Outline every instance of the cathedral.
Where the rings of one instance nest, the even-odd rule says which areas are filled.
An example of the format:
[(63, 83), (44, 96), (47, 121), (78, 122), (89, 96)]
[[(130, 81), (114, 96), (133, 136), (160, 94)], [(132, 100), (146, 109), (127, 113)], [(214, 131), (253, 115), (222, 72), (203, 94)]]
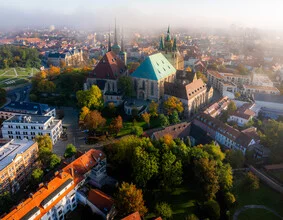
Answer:
[(168, 26), (167, 34), (166, 35), (165, 40), (163, 36), (162, 35), (160, 39), (159, 50), (173, 66), (175, 69), (179, 70), (183, 70), (184, 68), (184, 60), (177, 48), (177, 40), (175, 36), (174, 39), (171, 38), (170, 27)]

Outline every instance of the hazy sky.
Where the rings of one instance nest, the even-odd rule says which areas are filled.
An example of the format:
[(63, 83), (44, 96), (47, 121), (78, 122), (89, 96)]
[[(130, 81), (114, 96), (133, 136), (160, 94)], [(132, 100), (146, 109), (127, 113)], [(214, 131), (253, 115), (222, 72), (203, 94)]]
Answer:
[(268, 28), (272, 29), (283, 28), (283, 0), (43, 0), (0, 0), (0, 27), (8, 27), (37, 26), (41, 25), (48, 26), (52, 24), (57, 25), (68, 25), (79, 26), (87, 28), (102, 27), (107, 27), (111, 22), (112, 26), (114, 18), (117, 17), (117, 21), (125, 26), (148, 27), (166, 26), (168, 23), (172, 26), (185, 27), (227, 27), (233, 23), (250, 27)]

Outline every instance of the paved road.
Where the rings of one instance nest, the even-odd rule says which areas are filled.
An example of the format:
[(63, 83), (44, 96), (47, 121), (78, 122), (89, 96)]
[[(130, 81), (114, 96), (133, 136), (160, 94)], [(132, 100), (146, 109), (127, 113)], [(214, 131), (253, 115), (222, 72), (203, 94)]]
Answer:
[(279, 218), (283, 220), (283, 219), (278, 213), (271, 209), (263, 205), (248, 205), (244, 206), (237, 210), (236, 211), (233, 216), (233, 220), (238, 220), (238, 216), (244, 211), (250, 209), (264, 209), (268, 211), (269, 211), (275, 215)]

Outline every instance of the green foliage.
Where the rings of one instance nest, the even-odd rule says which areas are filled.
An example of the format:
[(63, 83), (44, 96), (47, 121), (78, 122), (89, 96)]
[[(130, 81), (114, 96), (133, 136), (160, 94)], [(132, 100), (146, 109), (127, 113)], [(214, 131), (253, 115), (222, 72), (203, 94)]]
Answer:
[(170, 97), (165, 101), (163, 105), (165, 110), (166, 110), (167, 114), (170, 115), (175, 111), (178, 111), (176, 112), (180, 113), (184, 111), (183, 103), (176, 97), (172, 96)]
[(172, 124), (176, 124), (180, 122), (179, 115), (177, 111), (175, 109), (172, 114), (171, 114), (169, 118), (171, 123)]
[(67, 158), (74, 156), (77, 152), (77, 151), (76, 147), (72, 144), (68, 144), (66, 147), (65, 154), (64, 152), (64, 157)]
[(231, 166), (228, 164), (223, 164), (218, 170), (218, 179), (219, 185), (221, 190), (226, 191), (227, 191), (231, 190), (233, 183), (233, 175)]
[(182, 164), (180, 160), (177, 160), (176, 156), (170, 151), (168, 152), (163, 154), (163, 155), (160, 162), (160, 174), (159, 172), (160, 180), (160, 184), (165, 190), (171, 189), (181, 184), (182, 182), (182, 175), (183, 173), (182, 168)]
[(41, 182), (44, 174), (43, 170), (39, 169), (41, 168), (35, 168), (37, 169), (33, 170), (32, 175), (31, 173), (32, 180), (36, 182), (37, 183)]
[(40, 68), (41, 64), (41, 60), (39, 58), (39, 52), (35, 49), (23, 47), (20, 47), (12, 45), (2, 45), (4, 46), (0, 46), (0, 68), (2, 69), (12, 67), (21, 67), (26, 68), (31, 67)]
[(78, 105), (82, 107), (85, 106), (89, 108), (90, 109), (101, 109), (103, 106), (104, 101), (103, 100), (103, 96), (101, 90), (95, 85), (93, 85), (90, 89), (85, 91), (83, 90), (79, 90), (76, 94), (77, 99), (78, 101)]
[(6, 99), (6, 90), (2, 88), (0, 88), (0, 108), (4, 103), (5, 105)]
[(157, 203), (155, 207), (155, 211), (157, 216), (161, 216), (163, 220), (164, 219), (170, 219), (172, 216), (172, 210), (169, 204), (165, 202), (159, 202), (161, 203)]
[(145, 207), (143, 197), (142, 190), (136, 188), (135, 184), (131, 184), (124, 182), (123, 182), (119, 188), (117, 193), (115, 196), (115, 207), (117, 208), (118, 214), (120, 217), (124, 217), (134, 212), (138, 211), (141, 216), (145, 216), (143, 215), (147, 213), (147, 208)]
[(194, 214), (188, 214), (190, 215), (186, 216), (185, 220), (199, 220), (199, 218)]
[(79, 115), (79, 120), (83, 121), (85, 118), (90, 112), (89, 108), (88, 108), (85, 106), (81, 108), (80, 117)]
[(84, 124), (88, 129), (93, 131), (94, 130), (104, 127), (104, 126), (106, 123), (106, 119), (102, 117), (100, 112), (96, 110), (89, 112), (86, 116), (85, 115)]
[(232, 101), (228, 104), (228, 108), (227, 109), (229, 114), (237, 110), (237, 107), (234, 101)]
[(209, 144), (203, 146), (203, 150), (205, 151), (209, 154), (209, 158), (214, 160), (218, 163), (222, 162), (224, 160), (225, 156), (225, 155), (221, 150), (220, 146), (216, 145), (213, 143)]
[(255, 190), (259, 189), (259, 181), (258, 177), (255, 176), (252, 172), (248, 172), (245, 176), (244, 181), (243, 179), (243, 183), (244, 187), (250, 190)]
[(157, 103), (152, 100), (149, 106), (149, 112), (152, 117), (157, 117), (158, 115), (158, 103)]
[(39, 151), (41, 151), (41, 149), (45, 149), (45, 148), (50, 150), (51, 152), (53, 147), (53, 146), (51, 138), (46, 134), (41, 136), (37, 136), (36, 135), (35, 140), (38, 144)]
[(133, 126), (132, 129), (132, 134), (136, 135), (137, 136), (141, 136), (143, 133), (143, 128), (139, 126)]
[(237, 67), (238, 72), (243, 75), (247, 75), (249, 71), (248, 70), (243, 64), (239, 64)]
[(198, 79), (202, 79), (204, 83), (207, 83), (208, 81), (207, 77), (202, 73), (199, 71), (197, 72), (196, 73)]
[(242, 168), (244, 166), (245, 158), (243, 154), (240, 150), (230, 150), (226, 152), (226, 160), (232, 167), (234, 169)]
[(1, 207), (0, 211), (0, 215), (5, 214), (3, 213), (8, 213), (10, 209), (13, 205), (14, 204), (14, 200), (9, 192), (2, 192), (4, 193), (0, 194), (0, 207)]
[(56, 166), (60, 164), (61, 160), (61, 158), (55, 154), (52, 154), (50, 158), (50, 162), (49, 167), (50, 169), (54, 169)]
[(235, 94), (235, 98), (237, 98), (241, 97), (241, 94), (239, 92), (235, 92), (234, 96)]
[(121, 92), (125, 95), (123, 96), (129, 97), (133, 96), (134, 92), (133, 84), (132, 79), (130, 76), (121, 76), (118, 80), (118, 87)]
[(163, 114), (160, 114), (159, 117), (160, 124), (162, 127), (166, 127), (166, 126), (170, 125), (168, 118), (168, 117)]
[(204, 215), (211, 220), (218, 220), (220, 217), (220, 207), (218, 203), (216, 203), (218, 202), (214, 200), (211, 200), (207, 201), (204, 205)]
[(236, 198), (235, 197), (231, 192), (226, 192), (228, 193), (225, 193), (224, 197), (225, 203), (228, 208), (232, 208), (230, 207), (236, 202)]
[(155, 155), (151, 153), (146, 152), (146, 150), (140, 147), (136, 147), (134, 152), (133, 163), (133, 176), (137, 185), (141, 187), (145, 187), (147, 183), (152, 177), (158, 173), (158, 161)]

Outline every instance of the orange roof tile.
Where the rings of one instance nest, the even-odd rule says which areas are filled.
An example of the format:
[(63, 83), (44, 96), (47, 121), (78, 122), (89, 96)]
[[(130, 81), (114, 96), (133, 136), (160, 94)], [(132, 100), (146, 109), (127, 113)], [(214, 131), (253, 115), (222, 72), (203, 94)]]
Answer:
[(20, 204), (8, 214), (1, 219), (4, 220), (17, 220), (21, 219), (34, 209), (36, 209), (40, 210), (40, 215), (39, 215), (34, 219), (39, 219), (44, 215), (56, 204), (74, 188), (75, 186), (74, 184), (70, 187), (45, 209), (43, 208), (42, 203), (43, 201), (57, 189), (65, 183), (70, 180), (72, 180), (72, 176), (68, 173), (64, 172), (62, 172), (53, 179), (47, 184), (41, 188), (29, 198)]
[(136, 213), (133, 213), (122, 219), (123, 220), (141, 220), (141, 218), (139, 212), (134, 212)]
[(110, 211), (114, 203), (114, 200), (110, 197), (104, 193), (99, 190), (95, 189), (91, 189), (88, 194), (88, 200), (92, 203), (98, 208), (102, 211), (104, 211), (105, 207), (108, 211)]

